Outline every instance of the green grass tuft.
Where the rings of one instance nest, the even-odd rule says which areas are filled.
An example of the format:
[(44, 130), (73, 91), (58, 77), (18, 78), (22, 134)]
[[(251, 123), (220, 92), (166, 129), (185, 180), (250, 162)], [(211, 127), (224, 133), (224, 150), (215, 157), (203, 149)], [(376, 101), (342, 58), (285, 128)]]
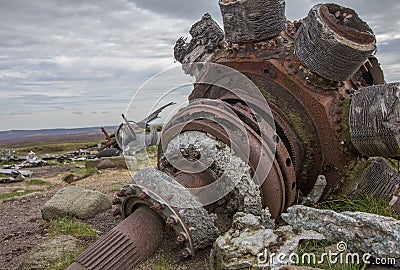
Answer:
[[(296, 266), (304, 266), (316, 268), (329, 270), (333, 269), (346, 270), (363, 270), (367, 267), (363, 264), (348, 264), (344, 263), (340, 264), (340, 256), (345, 259), (345, 254), (339, 255), (339, 253), (336, 257), (332, 257), (332, 259), (337, 259), (337, 263), (332, 264), (325, 254), (323, 258), (322, 253), (327, 254), (330, 250), (334, 252), (336, 251), (334, 245), (326, 240), (317, 241), (315, 240), (309, 240), (303, 242), (299, 247), (297, 254), (299, 258), (299, 262)], [(305, 254), (315, 254), (315, 258), (310, 259), (310, 264), (307, 258), (311, 258)], [(324, 260), (321, 263), (321, 257)], [(302, 259), (304, 254), (304, 260)]]
[(91, 167), (93, 168), (87, 168), (89, 169), (84, 168), (80, 168), (73, 171), (73, 173), (77, 174), (81, 174), (83, 176), (79, 179), (83, 179), (91, 176), (95, 174), (97, 174), (100, 172), (96, 169), (98, 168)]
[(51, 185), (51, 183), (47, 181), (40, 179), (35, 179), (25, 182), (29, 185), (36, 185), (38, 186)]
[(39, 191), (37, 190), (32, 190), (26, 189), (28, 190), (15, 191), (8, 193), (0, 194), (0, 200), (5, 199), (7, 199), (15, 197), (21, 196), (32, 193)]
[(67, 268), (68, 266), (72, 264), (73, 260), (85, 250), (85, 247), (81, 247), (72, 252), (65, 253), (61, 259), (61, 260), (54, 264), (46, 268), (48, 270), (63, 270)]
[(154, 265), (153, 270), (172, 270), (177, 268), (167, 260), (169, 259), (167, 259), (163, 258), (165, 257), (160, 256), (158, 259), (157, 263)]
[(389, 162), (396, 172), (397, 171), (399, 174), (400, 172), (400, 160), (390, 159), (388, 159)]
[(54, 220), (50, 221), (50, 237), (55, 237), (60, 235), (83, 236), (97, 236), (97, 232), (90, 226), (80, 221), (74, 219), (74, 218), (70, 216), (68, 217), (58, 218)]
[(340, 196), (320, 203), (315, 207), (321, 209), (333, 210), (337, 212), (344, 212), (348, 211), (353, 212), (365, 212), (379, 215), (383, 216), (392, 217), (398, 219), (400, 218), (399, 214), (395, 211), (393, 207), (389, 205), (389, 201), (382, 199), (377, 198), (370, 196), (360, 196), (357, 198), (352, 198), (345, 196)]

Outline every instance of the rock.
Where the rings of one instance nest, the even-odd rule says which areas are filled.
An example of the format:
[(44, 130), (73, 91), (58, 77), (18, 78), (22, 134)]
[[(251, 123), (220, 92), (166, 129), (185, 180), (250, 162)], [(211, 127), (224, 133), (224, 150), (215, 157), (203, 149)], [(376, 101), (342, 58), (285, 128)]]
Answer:
[(23, 264), (22, 269), (46, 269), (50, 266), (55, 264), (60, 261), (64, 258), (66, 254), (78, 254), (82, 250), (83, 242), (71, 236), (63, 235), (46, 241), (40, 245), (34, 248), (28, 255)]
[(324, 192), (325, 188), (327, 184), (326, 177), (323, 175), (319, 175), (313, 189), (312, 190), (308, 195), (308, 196), (303, 199), (303, 203), (302, 204), (310, 205), (317, 203), (321, 198)]
[(71, 173), (68, 174), (62, 177), (62, 181), (66, 182), (67, 183), (71, 183), (76, 182), (84, 178), (82, 176)]
[(400, 266), (400, 221), (393, 218), (387, 217), (361, 212), (349, 212), (337, 213), (331, 210), (321, 210), (299, 205), (288, 208), (288, 213), (282, 214), (282, 217), (287, 223), (296, 228), (301, 228), (307, 230), (314, 230), (324, 235), (328, 241), (335, 242), (345, 242), (349, 250), (353, 252), (359, 253), (360, 257), (364, 254), (368, 253), (375, 258), (396, 258), (396, 266)]
[[(289, 263), (289, 256), (285, 259), (281, 261), (276, 260), (273, 256), (267, 256), (272, 253), (279, 254), (279, 253), (288, 254), (296, 253), (300, 240), (313, 239), (319, 240), (324, 239), (322, 235), (312, 231), (294, 230), (289, 226), (285, 226), (274, 230), (271, 228), (266, 228), (261, 217), (239, 212), (233, 218), (232, 228), (222, 236), (218, 237), (211, 252), (211, 263), (215, 269), (260, 269), (260, 267), (269, 266), (273, 269), (277, 269), (281, 266)], [(267, 222), (270, 226), (274, 222)], [(271, 261), (265, 258), (272, 258)]]
[(71, 215), (83, 220), (89, 219), (94, 217), (98, 214), (111, 208), (111, 203), (105, 195), (96, 191), (84, 190), (78, 187), (72, 186), (63, 189), (58, 192), (47, 202), (45, 204), (41, 210), (43, 219), (48, 220)]
[(124, 157), (120, 156), (118, 157), (105, 157), (97, 159), (91, 160), (87, 160), (85, 164), (86, 169), (88, 170), (92, 168), (101, 169), (118, 168), (123, 169), (127, 169), (127, 165), (126, 165)]

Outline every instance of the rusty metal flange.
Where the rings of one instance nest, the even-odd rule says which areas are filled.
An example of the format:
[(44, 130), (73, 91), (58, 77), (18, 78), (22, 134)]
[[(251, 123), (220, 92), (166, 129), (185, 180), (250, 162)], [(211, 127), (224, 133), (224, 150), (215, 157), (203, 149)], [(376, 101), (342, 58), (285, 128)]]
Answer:
[[(239, 152), (236, 154), (248, 163), (255, 174), (253, 180), (257, 183), (261, 185), (261, 192), (264, 207), (268, 206), (273, 217), (277, 218), (284, 209), (293, 203), (296, 192), (296, 177), (292, 160), (283, 142), (275, 132), (268, 131), (267, 124), (263, 119), (258, 118), (255, 114), (251, 114), (245, 107), (234, 106), (216, 99), (214, 102), (222, 104), (230, 108), (230, 110), (220, 110), (217, 105), (212, 107), (197, 101), (192, 102), (188, 107), (183, 109), (169, 122), (164, 130), (162, 137), (163, 145), (167, 145), (171, 139), (181, 132), (188, 131), (201, 131), (212, 135), (229, 146), (238, 142), (231, 139), (222, 125), (220, 124), (226, 121), (233, 126), (232, 130), (238, 130), (237, 124), (245, 128), (247, 140), (238, 144), (238, 149), (249, 147), (250, 151), (248, 157)], [(252, 128), (249, 126), (256, 126), (260, 128), (264, 134), (260, 136), (257, 129)], [(277, 154), (271, 154), (271, 143), (274, 149), (277, 148)], [(196, 113), (201, 112), (197, 120)], [(269, 136), (267, 142), (263, 137)], [(164, 170), (165, 164), (159, 167)], [(266, 166), (272, 162), (272, 166)], [(204, 119), (205, 114), (209, 115)], [(186, 121), (196, 119), (190, 122)], [(276, 155), (279, 157), (275, 160)]]
[[(140, 207), (141, 205), (145, 205), (156, 211), (158, 215), (160, 215), (167, 225), (175, 231), (179, 242), (183, 243), (182, 255), (186, 257), (194, 255), (196, 250), (191, 235), (190, 230), (177, 210), (170, 206), (167, 199), (163, 198), (161, 195), (147, 187), (141, 186), (137, 184), (126, 184), (118, 193), (119, 197), (118, 208), (123, 219), (126, 218), (134, 212), (136, 208)], [(184, 238), (184, 241), (180, 240)]]
[(214, 225), (215, 216), (212, 214), (208, 214), (199, 201), (184, 187), (175, 180), (163, 172), (149, 168), (138, 171), (132, 180), (133, 184), (125, 185), (118, 193), (114, 204), (118, 205), (117, 212), (124, 218), (136, 209), (139, 205), (146, 205), (158, 213), (162, 218), (176, 233), (177, 237), (177, 241), (183, 245), (182, 255), (185, 257), (193, 256), (196, 250), (203, 248), (211, 244), (219, 236), (219, 231)]

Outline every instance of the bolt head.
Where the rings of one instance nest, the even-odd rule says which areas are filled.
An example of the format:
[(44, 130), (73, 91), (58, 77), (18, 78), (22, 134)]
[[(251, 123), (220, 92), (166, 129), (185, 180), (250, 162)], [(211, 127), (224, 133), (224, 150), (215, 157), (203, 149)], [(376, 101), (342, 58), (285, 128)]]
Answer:
[(121, 203), (121, 199), (117, 197), (113, 199), (112, 203), (113, 205), (117, 205)]
[(121, 215), (121, 212), (119, 208), (115, 208), (113, 211), (113, 216), (115, 217)]
[(177, 221), (173, 216), (169, 216), (166, 221), (167, 224), (171, 226), (175, 225), (176, 223), (177, 225)]
[(153, 209), (158, 210), (164, 209), (164, 205), (162, 203), (158, 202), (154, 202), (153, 207)]
[(128, 188), (125, 193), (127, 196), (134, 195), (136, 193), (134, 189), (132, 188)]
[(187, 257), (191, 256), (191, 252), (188, 248), (184, 248), (186, 249), (183, 249), (181, 253), (184, 258), (189, 258)]
[(125, 189), (121, 189), (117, 192), (117, 196), (120, 197), (124, 197), (125, 195)]
[(142, 199), (146, 199), (147, 198), (147, 194), (145, 192), (141, 192), (139, 195), (139, 198)]
[(177, 239), (178, 243), (182, 243), (187, 240), (187, 236), (183, 233), (181, 231), (177, 237)]

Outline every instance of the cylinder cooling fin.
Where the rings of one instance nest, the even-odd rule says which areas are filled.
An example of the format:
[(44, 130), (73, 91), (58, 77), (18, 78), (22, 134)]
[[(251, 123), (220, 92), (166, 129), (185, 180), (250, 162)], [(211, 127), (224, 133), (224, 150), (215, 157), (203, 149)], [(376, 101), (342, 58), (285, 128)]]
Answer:
[(358, 16), (354, 10), (334, 4), (320, 4), (313, 7), (310, 11), (308, 15), (303, 21), (295, 36), (295, 50), (298, 57), (303, 64), (311, 71), (326, 79), (334, 81), (344, 81), (350, 79), (353, 75), (376, 49), (375, 41), (375, 37), (370, 27), (362, 20)]
[(361, 89), (355, 93), (352, 99), (350, 111), (350, 132), (352, 143), (360, 153), (368, 157), (380, 156), (390, 158), (400, 158), (400, 83), (393, 83), (366, 87)]
[(286, 28), (285, 5), (285, 0), (255, 0), (251, 1), (237, 0), (220, 0), (219, 3), (223, 19), (226, 40), (234, 43), (253, 42), (266, 40), (278, 35)]

